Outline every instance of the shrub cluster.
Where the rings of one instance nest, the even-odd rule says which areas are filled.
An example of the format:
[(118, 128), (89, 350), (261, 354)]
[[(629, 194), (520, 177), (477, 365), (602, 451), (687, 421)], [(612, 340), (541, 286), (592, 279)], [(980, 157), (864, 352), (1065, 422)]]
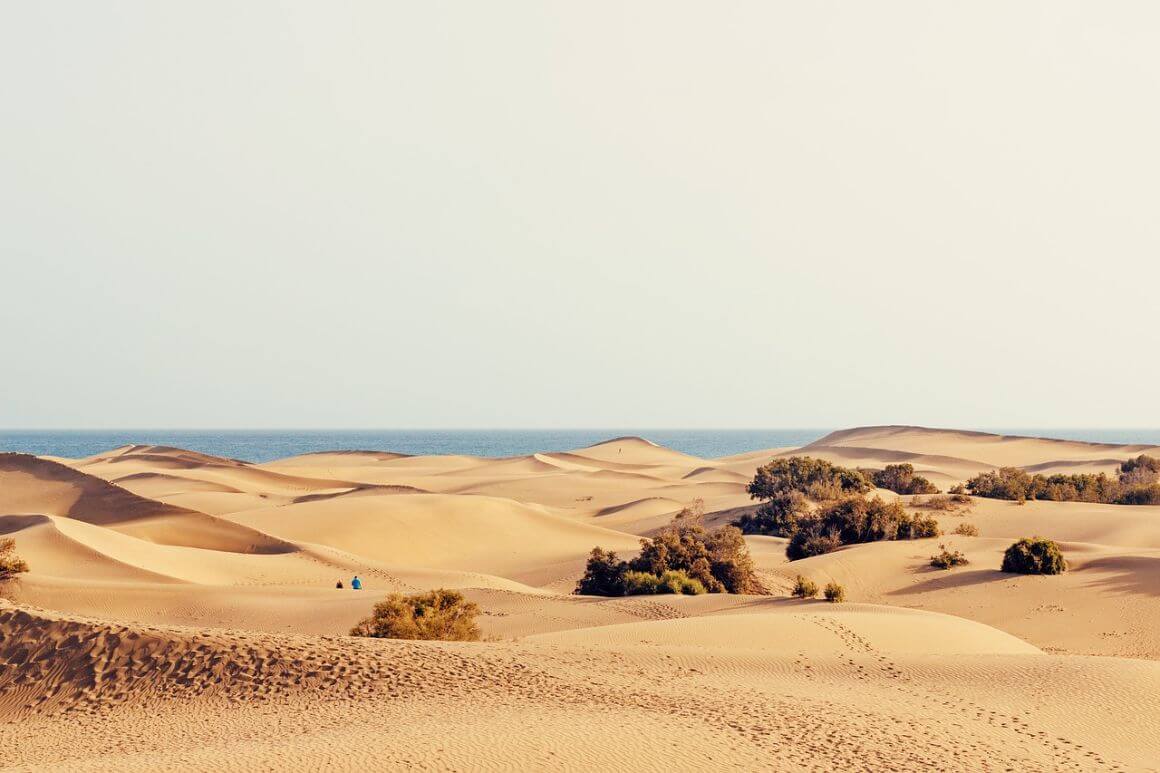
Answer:
[(825, 501), (847, 495), (864, 493), (870, 490), (873, 484), (859, 471), (834, 465), (826, 461), (806, 456), (777, 459), (758, 469), (747, 490), (752, 499), (769, 501), (793, 491), (816, 501)]
[(15, 541), (13, 538), (4, 538), (0, 540), (0, 581), (6, 580), (14, 576), (19, 573), (28, 572), (28, 566), (26, 562), (14, 553)]
[(794, 597), (803, 598), (812, 598), (816, 596), (819, 590), (817, 584), (813, 581), (801, 575), (797, 575), (794, 586), (791, 592)]
[(882, 470), (863, 471), (870, 479), (874, 486), (904, 495), (921, 494), (935, 494), (939, 492), (938, 488), (927, 479), (914, 474), (914, 466), (908, 463), (888, 465)]
[(957, 550), (953, 551), (948, 550), (945, 544), (939, 544), (940, 552), (930, 557), (930, 565), (935, 568), (948, 569), (969, 563), (965, 556), (962, 552)]
[(960, 523), (951, 533), (955, 535), (966, 536), (979, 536), (979, 530), (976, 525), (968, 523)]
[(845, 592), (843, 586), (835, 582), (830, 582), (825, 587), (824, 592), (824, 596), (827, 601), (833, 603), (840, 603), (845, 601)]
[(615, 596), (660, 593), (760, 593), (764, 591), (757, 579), (755, 569), (741, 531), (732, 525), (709, 531), (704, 528), (699, 507), (684, 510), (650, 540), (642, 538), (640, 554), (630, 561), (619, 560), (614, 552), (595, 547), (588, 560), (585, 574), (578, 583), (575, 594)]
[(887, 540), (909, 539), (939, 536), (938, 522), (931, 516), (908, 514), (899, 502), (886, 502), (876, 496), (869, 500), (856, 496), (851, 496), (830, 504), (810, 516), (800, 519), (786, 549), (787, 558), (794, 560), (831, 552), (844, 545)]
[(809, 503), (804, 494), (795, 490), (786, 492), (776, 494), (757, 509), (755, 513), (742, 515), (734, 524), (746, 534), (760, 534), (776, 536), (791, 536), (797, 529), (798, 522), (810, 513)]
[(1060, 548), (1054, 541), (1040, 537), (1023, 538), (1009, 547), (1005, 552), (1001, 568), (1005, 572), (1025, 574), (1040, 574), (1055, 575), (1066, 571), (1067, 565)]
[(979, 474), (967, 482), (966, 487), (973, 495), (1022, 502), (1029, 500), (1075, 501), (1081, 502), (1136, 505), (1160, 504), (1160, 460), (1145, 454), (1120, 464), (1118, 478), (1111, 478), (1107, 474), (1033, 475), (1019, 468), (1007, 467)]
[(924, 499), (920, 497), (913, 498), (910, 502), (911, 507), (928, 509), (940, 511), (954, 511), (961, 507), (968, 506), (971, 502), (970, 497), (964, 494), (957, 494), (941, 495), (942, 494), (928, 497)]
[(405, 595), (394, 593), (374, 606), (373, 613), (350, 630), (352, 636), (383, 638), (462, 641), (478, 641), (481, 635), (475, 621), (479, 613), (478, 605), (468, 601), (457, 591), (438, 589), (424, 593)]

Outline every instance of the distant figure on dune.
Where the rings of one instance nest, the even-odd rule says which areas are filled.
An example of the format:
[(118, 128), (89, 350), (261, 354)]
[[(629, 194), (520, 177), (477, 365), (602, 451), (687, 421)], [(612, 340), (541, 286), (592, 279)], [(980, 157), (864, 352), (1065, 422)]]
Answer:
[(361, 581), (357, 575), (351, 580), (351, 588), (355, 590), (359, 590), (363, 587)]
[(340, 580), (336, 582), (336, 589), (343, 589), (344, 587), (343, 582)]

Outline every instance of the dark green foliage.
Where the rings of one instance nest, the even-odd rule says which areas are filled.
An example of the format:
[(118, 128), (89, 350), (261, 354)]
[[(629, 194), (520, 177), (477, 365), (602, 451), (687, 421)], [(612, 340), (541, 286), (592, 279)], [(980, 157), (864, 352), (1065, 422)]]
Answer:
[(758, 508), (754, 514), (743, 515), (735, 524), (746, 534), (759, 534), (790, 537), (797, 529), (798, 521), (809, 514), (809, 505), (805, 496), (799, 491), (788, 491), (775, 495)]
[(1005, 572), (1028, 574), (1043, 574), (1054, 575), (1066, 571), (1067, 565), (1060, 549), (1054, 541), (1039, 537), (1021, 539), (1006, 550), (1001, 568)]
[(477, 641), (481, 634), (475, 622), (480, 610), (477, 605), (468, 601), (457, 591), (438, 589), (425, 593), (406, 595), (395, 593), (376, 605), (371, 616), (358, 623), (349, 633), (353, 636), (384, 638), (460, 641)]
[[(760, 593), (765, 592), (757, 579), (755, 569), (741, 531), (733, 526), (724, 526), (712, 531), (704, 529), (699, 509), (686, 509), (676, 516), (671, 524), (660, 531), (651, 540), (642, 538), (640, 555), (628, 562), (618, 561), (614, 553), (595, 548), (589, 558), (585, 575), (579, 582), (575, 592), (579, 594), (614, 596), (636, 593), (670, 592), (651, 589), (651, 582), (635, 575), (647, 574), (683, 593), (709, 592)], [(632, 586), (626, 581), (632, 572)], [(686, 579), (697, 585), (683, 584)]]
[(1031, 475), (1022, 469), (1011, 467), (1006, 467), (1000, 469), (982, 473), (969, 480), (966, 485), (971, 494), (983, 497), (1010, 500), (1016, 500), (1034, 498), (1035, 482)]
[(816, 596), (819, 590), (817, 584), (813, 581), (799, 574), (795, 579), (795, 584), (791, 592), (793, 596), (800, 598), (812, 598)]
[(824, 592), (824, 596), (829, 603), (840, 603), (845, 601), (845, 592), (843, 586), (835, 582), (830, 582), (825, 587)]
[(969, 563), (965, 556), (962, 552), (957, 550), (953, 551), (948, 550), (944, 544), (939, 544), (940, 552), (930, 558), (930, 565), (935, 568), (948, 569)]
[(938, 493), (938, 489), (928, 480), (914, 474), (914, 466), (908, 463), (888, 465), (883, 470), (871, 472), (871, 481), (876, 487), (893, 491), (897, 493), (906, 495), (919, 494), (933, 494)]
[(799, 520), (797, 529), (786, 548), (787, 558), (794, 560), (829, 553), (844, 545), (880, 541), (937, 536), (939, 532), (937, 521), (931, 516), (910, 515), (899, 502), (887, 502), (876, 496), (869, 500), (856, 496), (850, 496), (832, 503), (812, 515)]
[(624, 576), (628, 569), (627, 562), (618, 560), (615, 551), (605, 551), (598, 546), (591, 551), (586, 568), (586, 572), (579, 582), (576, 589), (576, 594), (606, 596), (620, 596), (626, 594)]
[(15, 542), (14, 538), (4, 538), (0, 540), (0, 581), (9, 579), (19, 573), (28, 572), (28, 566), (24, 560), (14, 554)]
[(758, 469), (747, 489), (752, 499), (771, 500), (777, 496), (795, 491), (815, 500), (824, 501), (848, 494), (863, 493), (870, 490), (871, 484), (861, 472), (831, 464), (823, 460), (804, 456), (777, 459)]

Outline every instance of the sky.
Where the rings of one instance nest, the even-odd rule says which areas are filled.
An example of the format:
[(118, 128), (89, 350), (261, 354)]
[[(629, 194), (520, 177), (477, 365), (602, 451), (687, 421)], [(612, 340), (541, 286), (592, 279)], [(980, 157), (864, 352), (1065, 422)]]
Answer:
[(961, 427), (1159, 427), (1156, 290), (1160, 287), (1160, 4), (1128, 1), (634, 2), (77, 2), (0, 3), (0, 401), (0, 428), (832, 427), (892, 423)]

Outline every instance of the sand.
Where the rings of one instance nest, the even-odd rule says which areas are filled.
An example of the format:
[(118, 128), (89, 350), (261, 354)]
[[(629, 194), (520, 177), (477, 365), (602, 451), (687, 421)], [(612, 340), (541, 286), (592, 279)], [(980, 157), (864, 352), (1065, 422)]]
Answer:
[[(0, 586), (0, 767), (6, 770), (595, 769), (768, 769), (1147, 770), (1160, 759), (1160, 508), (974, 500), (965, 510), (936, 514), (947, 532), (963, 521), (978, 526), (979, 536), (855, 546), (790, 564), (778, 537), (746, 537), (769, 596), (589, 598), (570, 594), (593, 545), (628, 553), (688, 503), (703, 499), (709, 524), (727, 522), (752, 505), (744, 486), (757, 466), (778, 455), (804, 453), (868, 467), (907, 460), (942, 487), (1002, 464), (1043, 471), (1105, 471), (1147, 449), (908, 427), (873, 427), (836, 432), (803, 449), (761, 449), (716, 460), (693, 457), (637, 438), (618, 438), (587, 448), (502, 459), (406, 456), (385, 450), (312, 453), (259, 465), (161, 446), (129, 446), (79, 460), (0, 454), (0, 534), (13, 537), (32, 570)], [(344, 635), (386, 592), (457, 587), (482, 608), (483, 643), (362, 641)], [(1030, 533), (1053, 537), (1064, 549), (1072, 569), (1060, 577), (1014, 577), (997, 571), (1004, 547)], [(848, 604), (787, 598), (798, 573), (846, 585)], [(939, 541), (966, 553), (972, 563), (947, 573), (926, 566)], [(358, 573), (366, 585), (360, 592), (333, 588)]]

